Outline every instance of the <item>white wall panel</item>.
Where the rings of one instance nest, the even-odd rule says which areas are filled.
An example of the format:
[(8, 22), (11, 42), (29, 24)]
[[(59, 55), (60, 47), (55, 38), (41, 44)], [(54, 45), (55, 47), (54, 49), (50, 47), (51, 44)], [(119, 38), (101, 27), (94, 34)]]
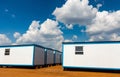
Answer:
[[(33, 48), (35, 47), (31, 46), (19, 46), (21, 47), (17, 46), (19, 47), (0, 47), (0, 65), (32, 65), (33, 61)], [(5, 55), (5, 49), (10, 49), (10, 55)]]
[[(120, 68), (120, 44), (116, 43), (118, 44), (114, 43), (116, 44), (63, 44), (63, 67), (92, 67), (107, 68)], [(81, 54), (77, 54), (76, 56), (75, 51), (75, 46), (83, 46), (83, 54), (79, 55)]]

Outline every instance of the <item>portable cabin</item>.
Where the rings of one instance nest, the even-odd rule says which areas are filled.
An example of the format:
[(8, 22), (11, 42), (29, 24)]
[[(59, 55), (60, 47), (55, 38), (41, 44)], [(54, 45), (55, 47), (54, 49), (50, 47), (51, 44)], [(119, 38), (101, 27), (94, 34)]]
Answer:
[(61, 64), (61, 52), (57, 50), (55, 50), (54, 54), (55, 52), (54, 57), (54, 63), (57, 64)]
[(46, 48), (45, 51), (45, 65), (53, 65), (54, 63), (54, 50), (50, 48)]
[(63, 55), (63, 64), (62, 64), (64, 69), (70, 68), (71, 70), (72, 68), (79, 69), (96, 69), (100, 70), (98, 69), (107, 70), (120, 70), (120, 41), (104, 41), (102, 42), (63, 42), (62, 46), (63, 48), (62, 47)]
[(14, 45), (4, 46), (0, 46), (0, 66), (35, 66), (44, 65), (44, 59), (45, 61), (44, 56), (45, 52), (45, 48), (41, 46), (33, 44), (28, 44), (30, 45)]

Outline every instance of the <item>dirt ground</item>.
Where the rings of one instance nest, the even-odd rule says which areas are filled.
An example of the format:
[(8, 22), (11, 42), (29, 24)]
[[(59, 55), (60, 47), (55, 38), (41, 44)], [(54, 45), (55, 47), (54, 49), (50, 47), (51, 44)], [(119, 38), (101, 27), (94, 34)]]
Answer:
[(60, 66), (54, 66), (42, 68), (37, 69), (33, 69), (21, 68), (0, 68), (0, 77), (99, 77), (97, 76), (102, 77), (120, 77), (120, 73), (113, 73), (103, 72), (99, 72), (85, 71), (63, 71), (62, 66), (58, 65)]

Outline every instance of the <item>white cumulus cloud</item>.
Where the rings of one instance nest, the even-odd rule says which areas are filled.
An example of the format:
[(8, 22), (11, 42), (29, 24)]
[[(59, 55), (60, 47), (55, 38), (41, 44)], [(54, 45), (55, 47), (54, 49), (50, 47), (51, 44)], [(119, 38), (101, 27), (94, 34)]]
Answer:
[(6, 45), (11, 44), (11, 40), (4, 34), (0, 34), (0, 45)]
[(16, 32), (13, 34), (14, 38), (18, 38), (22, 35), (18, 32)]
[(115, 40), (120, 41), (120, 33), (113, 33), (113, 35), (112, 33), (110, 37), (111, 39), (110, 40), (114, 41)]
[[(53, 15), (56, 16), (56, 20), (60, 21), (60, 22), (64, 23), (68, 29), (72, 29), (75, 23), (76, 24), (85, 25), (86, 27), (86, 31), (83, 32), (87, 32), (87, 34), (89, 37), (89, 41), (96, 41), (113, 40), (119, 40), (120, 34), (119, 35), (120, 31), (120, 25), (119, 27), (120, 21), (120, 10), (114, 11), (99, 11), (99, 8), (102, 7), (103, 4), (100, 4), (98, 3), (95, 8), (91, 5), (89, 5), (89, 1), (87, 0), (67, 0), (65, 4), (61, 7), (58, 8), (58, 7), (54, 10)], [(72, 26), (67, 25), (66, 24), (72, 24)]]
[(77, 35), (73, 35), (72, 39), (75, 40), (79, 37)]
[(120, 41), (120, 33), (100, 33), (102, 34), (92, 35), (89, 40), (90, 41)]
[(62, 7), (58, 8), (58, 7), (54, 10), (53, 15), (55, 15), (57, 20), (64, 23), (65, 24), (77, 24), (86, 25), (90, 23), (91, 23), (92, 19), (95, 18), (97, 11), (97, 10), (95, 7), (94, 9), (92, 5), (88, 5), (89, 1), (87, 0), (67, 0), (66, 2)]
[(73, 42), (73, 40), (67, 39), (65, 39), (64, 42)]
[(61, 50), (61, 44), (64, 39), (62, 35), (64, 33), (59, 29), (58, 25), (58, 22), (50, 19), (47, 19), (46, 21), (41, 24), (39, 24), (39, 21), (33, 21), (30, 26), (28, 30), (27, 29), (26, 33), (22, 34), (22, 36), (17, 39), (16, 42), (18, 44), (32, 43), (39, 44), (43, 46), (57, 49)]
[(88, 25), (87, 27), (87, 31), (90, 36), (90, 41), (92, 38), (92, 41), (97, 41), (102, 40), (102, 41), (106, 40), (110, 40), (114, 41), (112, 40), (117, 41), (115, 40), (119, 41), (120, 39), (119, 40), (120, 34), (119, 35), (120, 31), (120, 25), (119, 27), (120, 21), (120, 10), (117, 11), (111, 12), (106, 11), (98, 12), (97, 13), (96, 17), (93, 21), (93, 23)]
[(66, 24), (66, 27), (69, 29), (73, 29), (73, 25), (71, 24)]
[(102, 8), (102, 4), (97, 4), (97, 8), (98, 10), (101, 6)]
[(95, 33), (107, 32), (112, 31), (118, 29), (120, 29), (120, 25), (119, 27), (120, 21), (120, 11), (113, 12), (103, 11), (101, 12), (97, 12), (97, 15), (92, 24), (88, 25), (87, 31), (92, 34)]

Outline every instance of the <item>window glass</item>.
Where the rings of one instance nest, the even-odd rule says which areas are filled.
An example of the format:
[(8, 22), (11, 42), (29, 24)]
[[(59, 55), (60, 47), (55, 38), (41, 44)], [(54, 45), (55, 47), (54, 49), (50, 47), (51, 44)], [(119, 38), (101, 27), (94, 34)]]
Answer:
[(83, 54), (83, 46), (75, 46), (75, 54)]
[(83, 46), (76, 46), (75, 49), (75, 51), (83, 51)]
[(10, 55), (10, 49), (5, 49), (5, 55)]

